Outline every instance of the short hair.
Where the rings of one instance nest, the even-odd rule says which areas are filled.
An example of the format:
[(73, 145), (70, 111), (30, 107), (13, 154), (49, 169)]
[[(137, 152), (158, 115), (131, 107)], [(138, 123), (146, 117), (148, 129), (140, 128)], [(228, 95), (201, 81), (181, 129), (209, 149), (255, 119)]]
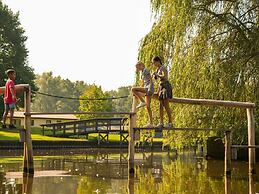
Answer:
[(6, 70), (6, 75), (10, 75), (11, 73), (15, 73), (15, 70), (13, 69), (10, 69)]

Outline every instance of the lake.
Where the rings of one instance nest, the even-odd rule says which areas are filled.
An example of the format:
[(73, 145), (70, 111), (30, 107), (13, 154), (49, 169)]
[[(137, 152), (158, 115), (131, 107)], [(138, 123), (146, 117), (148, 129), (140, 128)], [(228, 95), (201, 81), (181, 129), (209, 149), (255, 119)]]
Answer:
[(231, 178), (224, 177), (224, 162), (220, 160), (207, 160), (191, 152), (180, 153), (178, 155), (173, 152), (138, 152), (135, 156), (136, 161), (135, 166), (136, 172), (133, 178), (128, 176), (127, 156), (127, 150), (119, 150), (115, 151), (107, 150), (63, 150), (58, 151), (35, 151), (34, 161), (35, 169), (35, 173), (34, 178), (26, 177), (22, 177), (22, 160), (21, 153), (11, 152), (1, 153), (0, 164), (0, 194), (19, 194), (23, 193), (32, 194), (122, 194), (130, 193), (128, 194), (170, 194), (174, 193), (179, 194), (191, 193), (198, 194), (221, 194), (225, 193), (242, 194), (259, 192), (258, 180), (258, 176), (253, 177), (248, 175), (248, 164), (245, 162), (233, 162), (233, 169)]

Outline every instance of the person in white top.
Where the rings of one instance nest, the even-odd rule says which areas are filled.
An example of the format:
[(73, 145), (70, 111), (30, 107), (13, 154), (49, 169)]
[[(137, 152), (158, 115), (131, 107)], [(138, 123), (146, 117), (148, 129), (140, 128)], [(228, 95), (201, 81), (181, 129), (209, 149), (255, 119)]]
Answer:
[[(141, 87), (132, 87), (132, 91), (133, 95), (137, 97), (141, 103), (136, 107), (139, 108), (146, 106), (149, 118), (149, 122), (146, 127), (153, 127), (153, 121), (151, 107), (151, 100), (154, 93), (154, 85), (150, 71), (145, 67), (144, 63), (140, 62), (139, 61), (136, 65), (136, 70), (141, 72), (141, 79), (142, 83)], [(145, 101), (144, 98), (143, 98), (145, 95)]]

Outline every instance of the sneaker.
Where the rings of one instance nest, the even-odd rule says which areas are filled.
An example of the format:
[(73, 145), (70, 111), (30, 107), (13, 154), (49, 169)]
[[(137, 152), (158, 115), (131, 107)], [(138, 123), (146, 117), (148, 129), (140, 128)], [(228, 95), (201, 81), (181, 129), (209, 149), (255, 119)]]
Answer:
[(154, 127), (153, 124), (149, 123), (144, 127), (147, 128), (153, 128)]
[(2, 126), (3, 129), (6, 129), (6, 125), (4, 123)]
[(163, 128), (164, 126), (164, 124), (162, 123), (160, 123), (155, 127), (159, 128)]
[(146, 103), (145, 102), (141, 102), (136, 108), (138, 109), (139, 108), (146, 106)]
[(9, 129), (16, 129), (16, 126), (12, 124), (10, 126), (9, 124)]
[(173, 127), (172, 123), (169, 123), (164, 126), (166, 128), (172, 128)]

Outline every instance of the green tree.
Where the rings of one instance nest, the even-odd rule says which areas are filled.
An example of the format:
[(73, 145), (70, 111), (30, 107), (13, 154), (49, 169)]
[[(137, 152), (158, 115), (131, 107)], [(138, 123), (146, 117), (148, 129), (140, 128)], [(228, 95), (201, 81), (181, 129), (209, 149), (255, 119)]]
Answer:
[[(38, 75), (36, 80), (35, 81), (39, 90), (39, 92), (53, 95), (66, 97), (79, 98), (83, 93), (86, 89), (88, 85), (82, 81), (71, 82), (71, 81), (67, 79), (63, 79), (59, 76), (55, 77), (52, 72), (46, 72), (41, 75)], [(42, 95), (40, 94), (36, 94), (35, 97), (34, 101), (32, 105), (32, 109), (33, 111), (42, 112), (75, 112), (79, 110), (79, 104), (80, 106), (79, 100), (74, 99), (76, 100), (61, 98), (57, 98), (49, 96)]]
[[(80, 100), (80, 110), (84, 112), (108, 112), (112, 111), (112, 104), (111, 100), (97, 100), (99, 101), (93, 100)], [(104, 92), (101, 87), (94, 84), (92, 85), (90, 85), (81, 96), (82, 99), (94, 99), (107, 98), (109, 97), (109, 93), (108, 92)], [(81, 115), (80, 118), (84, 119), (93, 118), (97, 116), (95, 115)]]
[[(28, 54), (28, 50), (27, 50), (25, 45), (27, 38), (25, 35), (25, 31), (21, 25), (19, 19), (19, 13), (14, 13), (5, 5), (0, 0), (0, 85), (4, 85), (6, 80), (5, 71), (9, 68), (14, 68), (17, 73), (17, 78), (15, 82), (17, 84), (22, 83), (26, 83), (31, 85), (32, 89), (36, 89), (34, 82), (35, 76), (32, 68), (28, 64), (27, 58)], [(1, 113), (3, 109), (3, 101), (1, 97), (0, 108)], [(23, 100), (19, 103), (22, 105)]]
[[(159, 55), (164, 59), (164, 63), (170, 70), (170, 80), (173, 84), (173, 91), (175, 96), (180, 97), (217, 99), (226, 100), (259, 102), (259, 0), (246, 0), (226, 1), (216, 0), (199, 0), (195, 1), (191, 0), (151, 0), (152, 9), (155, 22), (150, 33), (143, 38), (139, 54), (139, 59), (149, 65), (153, 55)], [(195, 106), (172, 105), (174, 116), (175, 126), (181, 127), (185, 126), (196, 127), (232, 127), (236, 130), (233, 137), (234, 143), (246, 143), (247, 139), (246, 120), (245, 110), (218, 108), (211, 108)], [(167, 141), (173, 146), (180, 146), (192, 144), (198, 141), (204, 141), (208, 136), (217, 135), (214, 133), (177, 132), (169, 135)], [(256, 113), (258, 116), (258, 109)]]
[(131, 110), (132, 99), (131, 92), (131, 86), (122, 86), (124, 87), (119, 87), (117, 91), (115, 91), (113, 90), (108, 92), (110, 97), (124, 97), (129, 96), (126, 98), (114, 99), (112, 102), (112, 108), (114, 112), (130, 112)]

